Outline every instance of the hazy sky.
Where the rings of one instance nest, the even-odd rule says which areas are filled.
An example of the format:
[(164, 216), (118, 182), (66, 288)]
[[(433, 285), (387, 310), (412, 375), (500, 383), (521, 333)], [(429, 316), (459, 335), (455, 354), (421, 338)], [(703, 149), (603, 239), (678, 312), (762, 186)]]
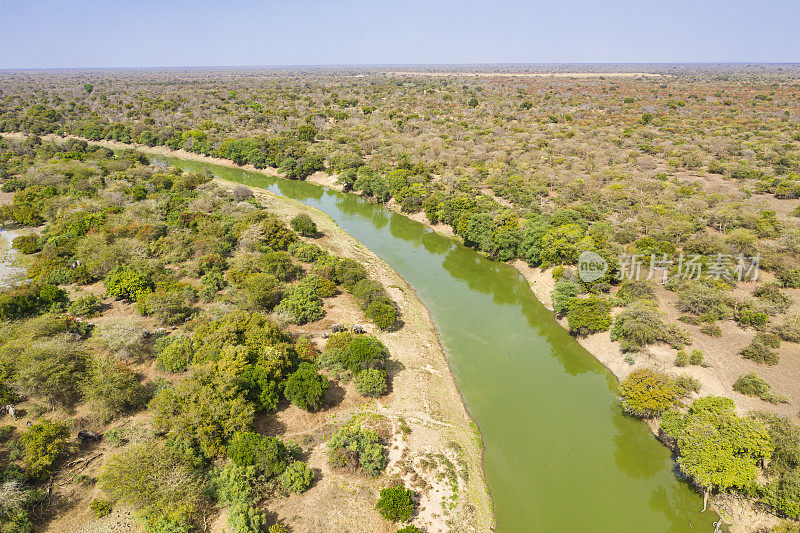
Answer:
[(551, 62), (800, 62), (800, 0), (549, 0), (488, 0), (484, 1), (428, 0), (251, 1), (157, 0), (0, 0), (0, 68), (41, 67), (99, 67), (432, 63)]

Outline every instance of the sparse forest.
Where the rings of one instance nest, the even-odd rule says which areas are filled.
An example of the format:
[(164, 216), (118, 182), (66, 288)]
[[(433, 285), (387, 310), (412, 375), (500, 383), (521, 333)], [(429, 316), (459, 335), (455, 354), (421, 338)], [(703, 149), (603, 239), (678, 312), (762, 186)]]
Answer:
[[(363, 399), (384, 397), (391, 390), (392, 354), (376, 336), (343, 331), (318, 346), (297, 329), (322, 320), (337, 294), (349, 296), (375, 333), (401, 326), (397, 305), (359, 262), (335, 256), (315, 243), (321, 230), (307, 213), (287, 218), (264, 208), (246, 186), (226, 190), (205, 176), (150, 164), (146, 150), (180, 150), (360, 194), (456, 238), (492, 259), (517, 266), (568, 331), (621, 379), (620, 404), (628, 415), (652, 420), (660, 439), (675, 452), (679, 471), (707, 498), (741, 495), (789, 529), (800, 519), (800, 343), (800, 69), (787, 66), (663, 66), (644, 74), (602, 73), (580, 77), (540, 76), (531, 71), (462, 73), (331, 70), (0, 73), (0, 133), (14, 134), (0, 143), (1, 221), (38, 230), (16, 238), (14, 245), (25, 257), (30, 283), (0, 295), (0, 405), (25, 400), (31, 427), (3, 427), (3, 490), (11, 494), (0, 514), (8, 532), (35, 521), (47, 486), (73, 452), (69, 436), (80, 416), (106, 429), (122, 418), (137, 421), (119, 430), (120, 451), (109, 458), (97, 482), (109, 499), (91, 502), (99, 515), (121, 501), (137, 510), (149, 531), (180, 531), (225, 508), (234, 531), (264, 531), (268, 520), (258, 503), (312, 486), (316, 474), (305, 464), (303, 443), (257, 433), (260, 416), (291, 407), (310, 412), (332, 408), (326, 402), (337, 383), (350, 384)], [(329, 464), (371, 478), (386, 467), (387, 434), (352, 423), (327, 436)], [(376, 510), (400, 527), (415, 514), (414, 493), (399, 486), (382, 488)], [(592, 251), (608, 268), (588, 282), (579, 275), (579, 257)], [(179, 491), (152, 471), (183, 479)], [(47, 412), (72, 412), (72, 418), (48, 417)], [(145, 425), (134, 413), (151, 416)]]

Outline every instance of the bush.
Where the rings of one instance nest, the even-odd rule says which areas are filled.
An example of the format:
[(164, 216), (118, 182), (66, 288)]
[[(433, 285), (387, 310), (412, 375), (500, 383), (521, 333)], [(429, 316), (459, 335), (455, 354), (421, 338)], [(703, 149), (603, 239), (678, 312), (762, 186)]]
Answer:
[(42, 479), (50, 474), (52, 466), (67, 452), (68, 446), (69, 430), (65, 424), (44, 420), (32, 425), (19, 436), (19, 443), (22, 455), (22, 459), (27, 475), (34, 479)]
[(147, 400), (148, 392), (141, 384), (136, 374), (128, 367), (119, 362), (109, 359), (99, 359), (93, 365), (91, 374), (85, 385), (86, 396), (101, 406), (104, 418), (111, 419), (125, 412), (142, 407)]
[(673, 347), (680, 347), (688, 341), (686, 334), (674, 326), (667, 325), (662, 321), (661, 316), (654, 302), (647, 300), (637, 300), (622, 312), (614, 321), (611, 331), (611, 340), (617, 340), (621, 343), (623, 351), (638, 351), (644, 346), (658, 342), (664, 342)]
[(154, 522), (161, 522), (162, 528), (168, 526), (170, 522), (184, 522), (195, 514), (202, 500), (203, 494), (203, 484), (193, 467), (186, 462), (186, 456), (173, 449), (148, 442), (131, 446), (112, 456), (107, 460), (99, 479), (100, 488), (113, 500), (118, 500), (130, 505)]
[(621, 384), (621, 402), (626, 412), (641, 418), (652, 418), (660, 415), (674, 405), (678, 398), (678, 392), (674, 380), (668, 376), (650, 369), (640, 369), (632, 372)]
[(138, 297), (137, 308), (142, 315), (152, 315), (160, 323), (164, 325), (177, 325), (186, 321), (192, 315), (192, 309), (187, 305), (185, 296), (183, 290), (158, 290), (155, 292), (147, 293)]
[(386, 373), (384, 370), (372, 369), (367, 369), (358, 373), (354, 379), (354, 384), (357, 390), (361, 395), (374, 398), (384, 395), (387, 391), (388, 386)]
[(245, 278), (242, 284), (243, 293), (245, 297), (246, 304), (250, 309), (271, 311), (280, 302), (283, 295), (283, 287), (280, 281), (274, 276), (270, 274), (260, 273), (256, 273), (250, 275)]
[(384, 470), (387, 461), (385, 449), (378, 436), (374, 431), (353, 426), (345, 426), (332, 436), (328, 443), (328, 455), (330, 464), (335, 467), (348, 467), (354, 470), (359, 468), (372, 477), (377, 477)]
[(567, 313), (567, 318), (570, 332), (575, 335), (584, 336), (589, 334), (608, 330), (612, 322), (612, 319), (609, 313), (610, 309), (610, 305), (608, 301), (602, 298), (594, 296), (586, 298), (574, 298), (570, 301)]
[(692, 365), (697, 365), (704, 366), (704, 359), (705, 355), (703, 351), (698, 349), (693, 349), (691, 355), (688, 362)]
[(326, 253), (317, 246), (313, 244), (309, 244), (299, 241), (289, 246), (289, 251), (294, 257), (303, 262), (308, 263), (312, 263), (316, 261)]
[(689, 363), (689, 357), (685, 350), (682, 349), (677, 352), (674, 364), (678, 367), (686, 367)]
[(294, 461), (289, 465), (279, 477), (279, 481), (285, 490), (299, 494), (303, 493), (310, 488), (314, 480), (314, 475), (310, 468), (304, 463), (300, 461)]
[(621, 299), (627, 304), (633, 303), (638, 300), (656, 300), (655, 293), (652, 284), (641, 280), (626, 280), (622, 282), (619, 290), (616, 294), (617, 297)]
[(373, 336), (358, 336), (353, 338), (343, 355), (341, 361), (344, 367), (354, 375), (366, 369), (376, 369), (380, 370), (385, 369), (388, 359), (389, 353), (385, 346), (379, 340)]
[(12, 245), (13, 248), (24, 254), (32, 254), (42, 250), (39, 244), (38, 236), (35, 234), (31, 234), (17, 237), (13, 240)]
[(118, 265), (107, 274), (104, 280), (104, 284), (109, 295), (128, 300), (135, 301), (152, 291), (152, 284), (146, 276), (138, 272), (131, 267), (126, 265)]
[(291, 220), (290, 224), (294, 230), (304, 236), (311, 237), (317, 234), (317, 227), (309, 215), (304, 213), (297, 215)]
[(284, 393), (287, 399), (293, 404), (305, 410), (315, 410), (319, 408), (328, 390), (328, 379), (318, 373), (316, 365), (310, 363), (304, 362), (299, 365), (298, 370), (293, 373), (289, 376), (284, 384)]
[(102, 308), (102, 301), (93, 294), (89, 293), (80, 297), (69, 305), (68, 310), (72, 315), (82, 317), (91, 318), (98, 315)]
[(389, 330), (397, 323), (397, 312), (394, 306), (388, 303), (382, 302), (373, 302), (366, 308), (365, 313), (366, 318), (370, 320), (382, 330)]
[(783, 323), (775, 328), (775, 333), (783, 340), (791, 342), (800, 342), (800, 314), (794, 314), (787, 317)]
[(264, 244), (273, 250), (286, 250), (291, 244), (297, 240), (297, 236), (280, 221), (275, 215), (271, 214), (264, 220), (261, 227), (264, 237)]
[(89, 508), (92, 514), (95, 518), (101, 518), (110, 514), (113, 507), (112, 502), (104, 499), (95, 499), (91, 501)]
[(272, 477), (279, 475), (286, 469), (288, 463), (289, 455), (287, 448), (281, 440), (275, 437), (264, 436), (250, 431), (236, 433), (230, 441), (226, 450), (226, 454), (237, 466), (250, 466), (255, 467), (257, 472)]
[(384, 518), (393, 522), (404, 522), (409, 520), (413, 515), (415, 510), (414, 493), (410, 490), (403, 487), (391, 487), (382, 490), (376, 508)]
[(193, 354), (192, 342), (190, 337), (186, 335), (180, 335), (172, 338), (164, 337), (168, 342), (160, 351), (157, 357), (157, 367), (162, 370), (174, 373), (181, 372), (187, 369), (192, 362)]
[(291, 318), (292, 322), (299, 324), (316, 321), (323, 316), (322, 302), (313, 287), (307, 284), (301, 284), (288, 289), (284, 297), (275, 309), (278, 313), (283, 312), (287, 313)]
[(556, 282), (554, 289), (551, 292), (551, 299), (554, 311), (559, 315), (563, 315), (567, 312), (569, 304), (581, 291), (580, 286), (572, 281), (564, 280), (560, 280)]
[(716, 320), (729, 317), (731, 315), (732, 305), (729, 297), (718, 288), (709, 286), (699, 281), (689, 281), (682, 284), (678, 290), (678, 301), (676, 305), (680, 311), (697, 315), (701, 315)]
[(706, 335), (717, 338), (722, 336), (722, 332), (720, 327), (716, 324), (707, 322), (702, 324), (700, 328), (700, 332)]
[(744, 358), (752, 360), (759, 363), (763, 363), (772, 366), (777, 364), (779, 360), (778, 354), (772, 350), (770, 348), (763, 338), (756, 336), (749, 345), (742, 349), (740, 353)]
[(230, 527), (232, 532), (239, 533), (260, 533), (266, 525), (266, 518), (263, 512), (245, 503), (236, 503), (230, 507), (227, 522), (228, 527)]
[(770, 391), (770, 385), (764, 380), (754, 373), (751, 373), (740, 376), (733, 386), (733, 390), (745, 395), (756, 397), (771, 403), (784, 403), (789, 401), (785, 397), (773, 395)]

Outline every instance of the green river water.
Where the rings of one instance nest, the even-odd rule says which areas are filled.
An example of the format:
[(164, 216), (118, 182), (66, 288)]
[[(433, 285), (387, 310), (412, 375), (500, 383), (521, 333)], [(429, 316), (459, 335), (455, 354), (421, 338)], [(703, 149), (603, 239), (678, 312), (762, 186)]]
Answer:
[(618, 405), (616, 379), (553, 320), (553, 315), (536, 300), (522, 276), (510, 266), (494, 262), (420, 224), (352, 194), (345, 194), (310, 183), (281, 179), (235, 169), (170, 158), (163, 160), (192, 172), (207, 169), (220, 178), (263, 188), (300, 201), (328, 213), (336, 223), (383, 259), (409, 282), (431, 313), (447, 352), (449, 363), (470, 415), (481, 429), (484, 445), (484, 470), (494, 504), (498, 532), (712, 532), (715, 513), (700, 513), (702, 498), (676, 477), (673, 459), (642, 422), (624, 416)]

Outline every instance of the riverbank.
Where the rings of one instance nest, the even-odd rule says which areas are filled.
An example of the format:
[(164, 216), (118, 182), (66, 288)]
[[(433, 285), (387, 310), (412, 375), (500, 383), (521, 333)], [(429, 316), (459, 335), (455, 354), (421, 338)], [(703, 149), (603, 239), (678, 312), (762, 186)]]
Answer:
[[(429, 532), (462, 531), (486, 532), (494, 528), (492, 503), (482, 470), (482, 445), (479, 432), (469, 416), (449, 368), (444, 350), (429, 312), (408, 283), (384, 261), (341, 228), (326, 214), (303, 203), (251, 186), (259, 202), (287, 222), (296, 215), (306, 213), (313, 219), (323, 236), (313, 239), (315, 244), (336, 255), (352, 259), (364, 265), (372, 278), (383, 285), (400, 311), (404, 326), (392, 332), (371, 331), (389, 348), (392, 359), (400, 363), (401, 370), (394, 372), (391, 394), (365, 406), (359, 417), (368, 414), (384, 418), (391, 423), (392, 429), (387, 476), (399, 478), (420, 493), (419, 513), (413, 523)], [(454, 488), (447, 476), (439, 476), (440, 468), (428, 469), (423, 467), (437, 457), (442, 467), (442, 456), (455, 467), (458, 480)], [(320, 332), (303, 331), (320, 345), (325, 345)], [(301, 508), (277, 509), (279, 513), (294, 516), (303, 512)], [(336, 486), (335, 473), (325, 472), (322, 482)], [(219, 185), (229, 190), (239, 184), (217, 179)]]
[[(527, 273), (528, 286), (532, 288), (535, 295), (546, 305), (549, 301), (549, 292), (552, 288), (552, 277), (549, 272), (541, 272), (535, 269), (530, 269)], [(231, 162), (197, 155), (198, 154), (183, 155), (178, 151), (173, 151), (162, 149), (160, 155), (168, 155), (213, 164), (270, 175), (276, 175), (274, 171), (270, 169), (266, 171), (237, 166)], [(585, 339), (578, 339), (585, 348), (597, 359), (605, 364), (604, 357), (613, 354), (613, 350), (605, 350), (603, 345), (592, 344), (591, 341), (597, 342), (598, 337), (593, 336)], [(334, 177), (318, 174), (311, 177), (310, 181), (329, 186), (333, 183)], [(622, 360), (625, 366), (620, 364), (615, 375), (622, 377), (633, 368)], [(442, 228), (438, 228), (427, 223), (423, 216), (419, 219), (412, 217), (408, 217), (423, 223), (440, 233), (449, 236)], [(115, 148), (129, 148), (132, 146), (119, 143), (107, 143), (99, 142), (99, 144)], [(141, 146), (142, 151), (150, 153), (157, 153), (148, 148)], [(641, 357), (641, 361), (644, 365), (649, 358)], [(517, 264), (518, 270), (528, 266)], [(400, 212), (395, 206), (389, 205), (390, 208), (394, 207), (395, 211)], [(664, 358), (668, 361), (668, 355), (665, 351)], [(614, 348), (609, 339), (609, 345)]]

